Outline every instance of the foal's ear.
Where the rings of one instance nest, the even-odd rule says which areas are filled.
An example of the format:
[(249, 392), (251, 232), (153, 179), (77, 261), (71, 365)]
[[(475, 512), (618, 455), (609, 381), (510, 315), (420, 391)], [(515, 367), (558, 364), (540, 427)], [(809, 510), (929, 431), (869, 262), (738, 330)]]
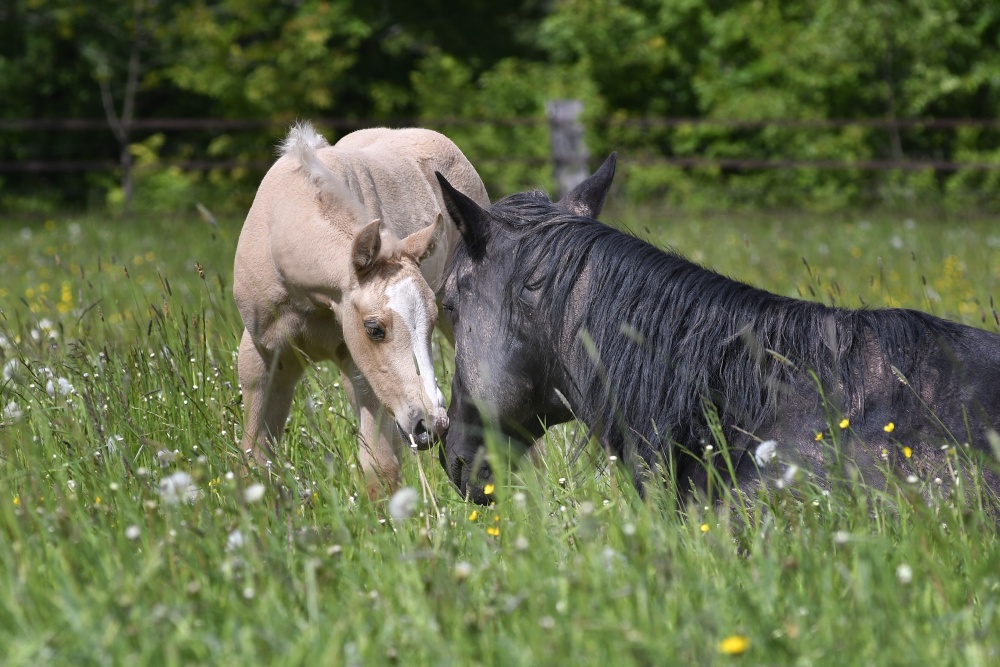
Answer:
[(454, 221), (473, 256), (482, 255), (485, 250), (490, 218), (489, 213), (473, 200), (453, 187), (441, 173), (434, 172), (441, 186), (443, 199), (449, 215)]
[(617, 153), (613, 151), (600, 168), (592, 175), (578, 185), (555, 204), (577, 215), (597, 219), (603, 207), (615, 173), (617, 157)]
[(418, 231), (411, 234), (402, 240), (402, 254), (414, 258), (418, 263), (422, 261), (432, 253), (436, 246), (436, 242), (435, 235), (440, 227), (443, 217), (439, 213), (435, 222)]
[(381, 249), (381, 219), (376, 219), (358, 231), (353, 241), (352, 254), (352, 261), (355, 271), (360, 275), (370, 270), (374, 265)]

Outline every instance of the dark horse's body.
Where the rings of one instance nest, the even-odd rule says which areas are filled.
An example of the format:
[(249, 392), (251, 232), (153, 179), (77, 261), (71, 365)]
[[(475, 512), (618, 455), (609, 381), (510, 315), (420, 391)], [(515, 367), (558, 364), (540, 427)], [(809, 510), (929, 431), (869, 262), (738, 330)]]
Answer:
[[(707, 415), (717, 413), (740, 488), (752, 489), (763, 479), (754, 454), (760, 441), (776, 440), (779, 459), (822, 475), (846, 473), (845, 464), (878, 486), (887, 471), (926, 483), (951, 484), (948, 445), (965, 445), (989, 453), (987, 434), (1000, 420), (1000, 336), (911, 310), (851, 310), (786, 298), (726, 278), (591, 219), (599, 213), (614, 172), (614, 159), (558, 204), (539, 192), (517, 193), (484, 210), (442, 182), (446, 203), (464, 238), (446, 278), (444, 303), (455, 328), (456, 368), (442, 463), (462, 494), (483, 503), (482, 486), (492, 477), (482, 458), (484, 418), (509, 436), (529, 445), (548, 426), (576, 417), (586, 423), (607, 449), (629, 465), (641, 489), (645, 472), (667, 462), (683, 492), (706, 488), (705, 445), (715, 444)], [(1000, 477), (984, 468), (983, 477), (994, 490), (1000, 490)], [(833, 453), (831, 422), (840, 446)]]

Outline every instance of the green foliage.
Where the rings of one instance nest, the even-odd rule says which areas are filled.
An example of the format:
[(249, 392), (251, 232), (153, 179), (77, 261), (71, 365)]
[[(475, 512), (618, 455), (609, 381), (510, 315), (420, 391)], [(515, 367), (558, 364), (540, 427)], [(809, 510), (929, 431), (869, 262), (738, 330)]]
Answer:
[[(959, 161), (995, 164), (1000, 146), (1000, 129), (775, 124), (782, 120), (814, 121), (955, 118), (994, 120), (1000, 108), (1000, 6), (990, 0), (758, 0), (751, 2), (692, 0), (568, 0), (465, 3), (460, 9), (441, 1), (311, 0), (281, 3), (193, 0), (172, 3), (48, 0), (14, 0), (0, 9), (0, 115), (10, 118), (103, 118), (102, 85), (120, 106), (132, 56), (138, 54), (141, 72), (135, 117), (210, 117), (277, 121), (267, 130), (231, 131), (221, 139), (211, 131), (169, 132), (160, 153), (165, 160), (182, 155), (255, 165), (215, 171), (206, 178), (228, 202), (233, 190), (253, 190), (284, 124), (299, 118), (333, 117), (350, 121), (331, 128), (341, 134), (357, 121), (389, 124), (408, 117), (444, 131), (468, 152), (493, 193), (548, 184), (550, 172), (544, 102), (557, 96), (585, 101), (588, 146), (596, 159), (618, 149), (628, 174), (627, 195), (636, 202), (656, 196), (690, 208), (805, 206), (827, 210), (855, 204), (940, 204), (996, 208), (997, 169), (886, 172), (850, 166), (852, 161), (881, 160)], [(0, 160), (53, 159), (118, 160), (120, 152), (114, 134), (24, 131), (0, 133)], [(720, 168), (664, 163), (663, 159), (814, 160), (807, 168), (760, 169), (735, 163)], [(89, 199), (105, 180), (80, 175), (60, 177), (57, 185), (75, 202)], [(36, 176), (14, 173), (2, 185), (7, 190), (46, 189)], [(643, 119), (662, 117), (715, 119), (716, 125), (661, 125)], [(135, 129), (126, 143), (142, 143), (150, 137)], [(848, 167), (823, 168), (832, 161)]]

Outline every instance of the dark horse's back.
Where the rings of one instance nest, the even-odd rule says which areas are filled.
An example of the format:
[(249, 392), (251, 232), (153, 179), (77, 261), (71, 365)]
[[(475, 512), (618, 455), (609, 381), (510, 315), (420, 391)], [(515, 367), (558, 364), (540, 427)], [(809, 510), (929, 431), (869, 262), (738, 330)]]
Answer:
[[(1000, 335), (948, 321), (914, 310), (843, 310), (836, 329), (852, 339), (838, 347), (827, 373), (800, 373), (789, 388), (775, 418), (733, 449), (738, 450), (737, 478), (741, 487), (754, 489), (760, 481), (760, 468), (771, 481), (790, 476), (789, 464), (816, 474), (820, 480), (857, 478), (882, 488), (886, 474), (908, 483), (951, 489), (970, 458), (986, 464), (976, 468), (992, 491), (1000, 494), (1000, 475), (996, 474), (994, 446), (1000, 419)], [(776, 441), (776, 466), (754, 456), (759, 439)], [(827, 377), (821, 394), (815, 378)], [(690, 480), (700, 487), (702, 473), (696, 473)]]

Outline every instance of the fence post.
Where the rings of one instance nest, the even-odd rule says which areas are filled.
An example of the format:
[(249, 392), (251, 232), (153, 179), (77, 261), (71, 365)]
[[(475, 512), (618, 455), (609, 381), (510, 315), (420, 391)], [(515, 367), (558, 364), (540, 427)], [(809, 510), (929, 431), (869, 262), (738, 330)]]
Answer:
[(556, 187), (555, 199), (558, 200), (589, 176), (588, 162), (589, 154), (584, 139), (584, 129), (579, 117), (583, 109), (583, 103), (579, 100), (550, 100), (545, 103), (550, 131), (555, 183)]

